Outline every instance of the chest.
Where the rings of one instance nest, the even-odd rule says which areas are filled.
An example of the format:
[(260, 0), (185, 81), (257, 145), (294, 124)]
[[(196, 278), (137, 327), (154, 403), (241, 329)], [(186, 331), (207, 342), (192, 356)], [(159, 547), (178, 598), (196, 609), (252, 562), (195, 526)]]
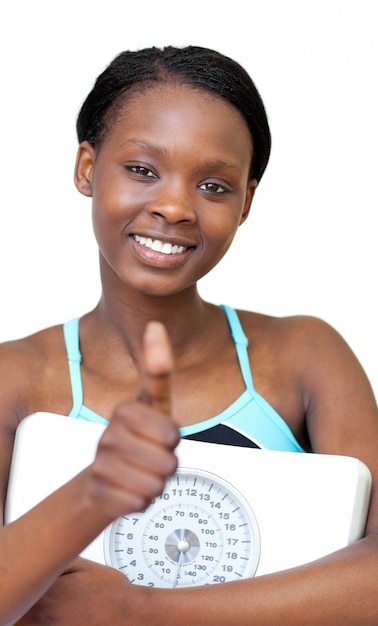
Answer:
[[(304, 409), (301, 402), (300, 390), (296, 389), (290, 369), (270, 351), (259, 349), (258, 343), (254, 343), (242, 357), (232, 340), (220, 341), (215, 350), (199, 352), (185, 365), (175, 369), (171, 382), (172, 415), (178, 427), (186, 427), (218, 416), (234, 405), (245, 391), (247, 386), (253, 376), (254, 389), (286, 422), (298, 439), (304, 442), (305, 430)], [(94, 363), (84, 358), (74, 371), (69, 372), (67, 360), (60, 367), (55, 376), (49, 377), (48, 384), (39, 386), (36, 400), (28, 412), (49, 411), (65, 414), (69, 413), (74, 402), (81, 404), (106, 419), (111, 419), (113, 409), (122, 402), (134, 400), (137, 396), (141, 382), (139, 373), (132, 367), (116, 367), (110, 362)]]
[[(299, 400), (300, 395), (296, 393), (288, 370), (279, 366), (275, 361), (265, 357), (260, 358), (256, 350), (245, 351), (244, 358), (235, 349), (232, 341), (230, 345), (226, 345), (211, 358), (207, 358), (205, 354), (186, 366), (175, 369), (171, 381), (171, 396), (172, 416), (178, 427), (187, 427), (222, 415), (232, 409), (237, 410), (241, 400), (259, 395), (263, 397), (267, 404), (285, 420), (293, 431), (298, 433), (303, 422), (303, 408)], [(132, 401), (137, 397), (141, 382), (140, 378), (134, 370), (127, 372), (124, 377), (95, 376), (83, 364), (82, 368), (83, 404), (105, 418), (110, 419), (114, 407), (125, 401)]]

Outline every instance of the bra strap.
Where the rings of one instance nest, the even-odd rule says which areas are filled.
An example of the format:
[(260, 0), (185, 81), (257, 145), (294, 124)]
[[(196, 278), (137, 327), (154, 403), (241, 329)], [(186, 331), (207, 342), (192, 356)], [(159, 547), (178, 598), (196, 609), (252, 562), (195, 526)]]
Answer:
[(231, 335), (235, 343), (237, 355), (243, 378), (247, 389), (251, 391), (254, 391), (253, 379), (248, 356), (248, 339), (245, 334), (242, 327), (238, 316), (235, 310), (227, 305), (221, 305), (221, 308), (224, 310), (230, 327)]
[(73, 406), (69, 414), (70, 417), (78, 417), (83, 401), (83, 392), (80, 365), (81, 363), (81, 355), (79, 347), (79, 318), (75, 318), (64, 324), (63, 328), (65, 344), (67, 353), (71, 386)]

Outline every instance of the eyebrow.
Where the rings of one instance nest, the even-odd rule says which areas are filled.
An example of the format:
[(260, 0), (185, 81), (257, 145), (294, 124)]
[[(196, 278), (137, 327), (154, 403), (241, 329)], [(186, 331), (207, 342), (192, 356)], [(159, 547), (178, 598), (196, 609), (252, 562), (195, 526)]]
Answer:
[(167, 153), (166, 149), (160, 145), (156, 144), (144, 139), (138, 138), (129, 138), (119, 146), (122, 147), (129, 144), (144, 148), (163, 155)]
[[(167, 155), (167, 151), (165, 147), (162, 146), (141, 138), (131, 138), (121, 143), (120, 147), (131, 144), (154, 152), (159, 155), (163, 156), (163, 157)], [(210, 159), (203, 163), (202, 165), (211, 169), (222, 168), (226, 168), (235, 171), (239, 174), (242, 174), (242, 170), (237, 164), (225, 161), (221, 159)]]

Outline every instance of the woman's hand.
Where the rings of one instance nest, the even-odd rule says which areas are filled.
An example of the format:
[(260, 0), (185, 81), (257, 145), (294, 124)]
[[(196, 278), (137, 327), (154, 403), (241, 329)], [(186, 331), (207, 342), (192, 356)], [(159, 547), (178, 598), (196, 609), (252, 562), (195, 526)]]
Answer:
[(142, 510), (149, 504), (151, 500), (162, 492), (167, 478), (176, 471), (177, 461), (173, 451), (179, 440), (179, 434), (170, 417), (170, 377), (173, 366), (170, 344), (164, 326), (156, 322), (151, 322), (147, 327), (144, 340), (144, 371), (140, 390), (136, 402), (122, 404), (115, 409), (108, 427), (100, 440), (95, 460), (89, 469), (89, 489), (90, 497), (111, 520), (119, 516)]
[(79, 558), (73, 564), (55, 583), (33, 608), (17, 622), (17, 626), (34, 626), (43, 625), (64, 626), (103, 626), (108, 625), (115, 626), (120, 625), (133, 624), (133, 609), (129, 612), (128, 608), (135, 600), (135, 588), (130, 584), (125, 576), (117, 570), (84, 559)]

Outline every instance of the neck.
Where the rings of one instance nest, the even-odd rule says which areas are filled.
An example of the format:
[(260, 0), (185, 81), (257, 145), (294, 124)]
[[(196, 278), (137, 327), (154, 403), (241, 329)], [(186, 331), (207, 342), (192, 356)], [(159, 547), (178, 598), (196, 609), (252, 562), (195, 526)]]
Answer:
[(210, 318), (210, 312), (213, 306), (203, 301), (199, 295), (195, 284), (178, 294), (163, 296), (148, 295), (128, 289), (118, 284), (116, 289), (114, 284), (109, 287), (109, 281), (103, 281), (104, 289), (99, 304), (90, 316), (93, 324), (94, 336), (101, 337), (103, 341), (116, 348), (118, 352), (122, 351), (130, 354), (134, 361), (139, 362), (143, 335), (147, 322), (154, 320), (163, 323), (167, 328), (176, 358), (191, 353), (195, 346), (202, 340), (204, 335), (209, 330)]

